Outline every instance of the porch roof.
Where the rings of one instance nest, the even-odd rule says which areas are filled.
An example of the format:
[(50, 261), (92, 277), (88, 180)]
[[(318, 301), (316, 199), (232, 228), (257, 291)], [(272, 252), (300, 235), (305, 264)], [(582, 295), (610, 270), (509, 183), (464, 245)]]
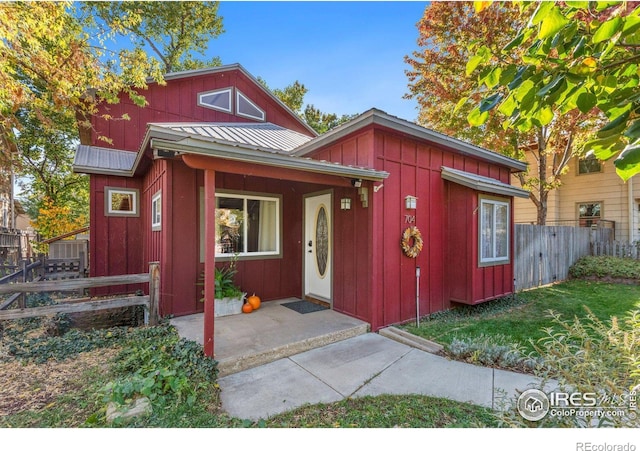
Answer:
[(75, 172), (108, 175), (132, 175), (136, 161), (137, 156), (136, 152), (85, 145), (78, 145), (74, 158), (73, 169)]
[(475, 174), (442, 166), (441, 169), (441, 177), (446, 180), (471, 188), (478, 191), (488, 192), (494, 194), (525, 198), (529, 198), (529, 192), (525, 190), (502, 182), (496, 179)]

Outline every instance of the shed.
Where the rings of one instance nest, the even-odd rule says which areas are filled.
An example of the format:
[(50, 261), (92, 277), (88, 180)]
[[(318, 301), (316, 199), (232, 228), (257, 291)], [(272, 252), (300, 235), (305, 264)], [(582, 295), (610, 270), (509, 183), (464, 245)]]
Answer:
[[(525, 170), (526, 164), (427, 129), (373, 108), (347, 123), (319, 136), (238, 64), (167, 75), (165, 87), (152, 83), (144, 94), (149, 102), (143, 109), (122, 98), (120, 104), (101, 107), (112, 116), (128, 113), (129, 122), (93, 120), (96, 133), (91, 144), (77, 147), (75, 170), (91, 174), (91, 276), (141, 272), (148, 261), (161, 262), (161, 314), (184, 315), (204, 311), (211, 324), (205, 326), (205, 351), (213, 352), (213, 267), (237, 258), (237, 282), (245, 292), (258, 293), (264, 301), (293, 297), (307, 298), (368, 322), (373, 330), (416, 318), (416, 297), (420, 316), (450, 308), (453, 302), (473, 304), (513, 293), (513, 196), (528, 196), (528, 192), (510, 185), (511, 172)], [(404, 233), (421, 234), (422, 249), (406, 256), (400, 244)], [(205, 274), (205, 303), (200, 302), (199, 277)], [(109, 136), (111, 145), (99, 144), (98, 135)]]

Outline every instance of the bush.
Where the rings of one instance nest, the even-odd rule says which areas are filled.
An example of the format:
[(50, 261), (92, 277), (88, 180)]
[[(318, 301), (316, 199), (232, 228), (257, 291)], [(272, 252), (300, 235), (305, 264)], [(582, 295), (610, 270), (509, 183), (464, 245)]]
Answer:
[(569, 276), (573, 278), (601, 278), (624, 279), (630, 279), (640, 281), (640, 261), (634, 259), (604, 256), (588, 256), (580, 258), (569, 270)]
[(446, 349), (449, 354), (456, 359), (465, 361), (469, 363), (478, 364), (494, 367), (532, 372), (537, 367), (542, 363), (536, 358), (530, 357), (525, 355), (522, 348), (516, 344), (510, 343), (508, 337), (501, 335), (486, 335), (482, 334), (473, 338), (455, 338)]
[(624, 411), (624, 415), (600, 418), (596, 420), (592, 417), (575, 415), (565, 416), (546, 415), (543, 419), (537, 422), (531, 422), (522, 418), (515, 407), (518, 400), (512, 400), (511, 408), (500, 414), (501, 425), (521, 427), (639, 427), (640, 423), (635, 409), (636, 395), (640, 387), (640, 311), (634, 312), (624, 323), (624, 327), (620, 327), (618, 320), (614, 317), (607, 323), (602, 322), (589, 310), (585, 319), (564, 320), (558, 314), (549, 311), (554, 326), (545, 330), (546, 336), (535, 343), (536, 349), (545, 361), (538, 374), (544, 380), (537, 388), (543, 391), (549, 380), (557, 381), (558, 387), (555, 391), (570, 393), (596, 393), (598, 401), (595, 408), (618, 407)]

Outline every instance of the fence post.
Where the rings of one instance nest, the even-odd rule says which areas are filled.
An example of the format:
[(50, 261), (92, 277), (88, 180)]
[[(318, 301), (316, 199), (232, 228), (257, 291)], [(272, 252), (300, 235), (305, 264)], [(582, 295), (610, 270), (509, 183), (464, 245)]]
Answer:
[[(27, 260), (22, 260), (22, 283), (26, 283), (28, 281), (27, 274)], [(27, 294), (23, 292), (20, 296), (19, 301), (19, 307), (22, 309), (26, 308), (26, 298)]]
[(154, 326), (158, 324), (158, 313), (160, 290), (160, 273), (159, 262), (151, 262), (149, 265), (149, 305), (148, 312), (149, 320), (149, 325)]

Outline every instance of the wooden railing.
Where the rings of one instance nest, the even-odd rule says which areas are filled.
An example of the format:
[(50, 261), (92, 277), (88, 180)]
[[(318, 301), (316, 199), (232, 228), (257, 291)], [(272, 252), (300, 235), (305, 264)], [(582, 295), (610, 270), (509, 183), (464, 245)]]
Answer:
[(44, 307), (22, 308), (7, 310), (0, 310), (0, 320), (12, 320), (61, 313), (73, 313), (104, 310), (139, 305), (143, 305), (146, 309), (145, 324), (157, 325), (158, 319), (160, 276), (160, 271), (158, 262), (149, 263), (149, 273), (98, 277), (50, 281), (37, 281), (26, 283), (19, 283), (0, 285), (0, 294), (14, 294), (41, 292), (66, 292), (99, 287), (145, 283), (149, 283), (149, 296), (136, 295), (112, 299), (92, 300), (78, 302), (72, 298), (59, 300), (59, 304)]

